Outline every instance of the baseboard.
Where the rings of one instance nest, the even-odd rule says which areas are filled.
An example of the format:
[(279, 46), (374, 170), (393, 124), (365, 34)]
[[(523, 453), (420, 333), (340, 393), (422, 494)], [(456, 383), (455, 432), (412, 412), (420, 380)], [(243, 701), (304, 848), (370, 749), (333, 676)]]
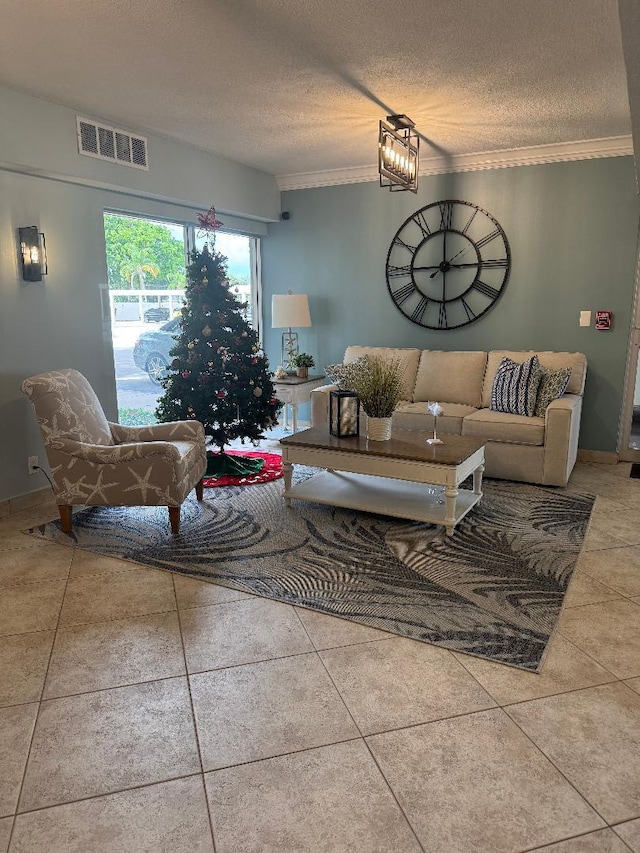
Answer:
[(28, 510), (49, 502), (54, 502), (54, 498), (50, 487), (48, 486), (36, 491), (2, 501), (0, 503), (0, 518), (4, 518), (21, 511)]
[(593, 463), (615, 465), (620, 461), (619, 456), (616, 452), (611, 452), (579, 449), (577, 453), (577, 460), (580, 462), (589, 462)]

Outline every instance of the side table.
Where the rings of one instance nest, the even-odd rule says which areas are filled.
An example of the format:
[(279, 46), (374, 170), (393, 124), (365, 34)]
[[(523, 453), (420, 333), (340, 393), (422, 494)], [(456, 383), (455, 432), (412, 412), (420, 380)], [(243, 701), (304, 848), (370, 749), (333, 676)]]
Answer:
[(297, 433), (297, 409), (299, 404), (309, 402), (311, 391), (327, 383), (324, 375), (320, 376), (316, 375), (303, 378), (292, 376), (280, 380), (272, 379), (276, 397), (284, 403), (284, 426), (288, 428), (288, 413), (287, 406), (290, 405), (292, 409), (293, 433)]

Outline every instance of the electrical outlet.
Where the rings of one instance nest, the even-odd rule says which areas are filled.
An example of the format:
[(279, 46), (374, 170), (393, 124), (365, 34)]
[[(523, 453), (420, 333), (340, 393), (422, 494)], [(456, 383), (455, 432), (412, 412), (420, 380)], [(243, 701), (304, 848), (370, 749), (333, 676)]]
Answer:
[(34, 474), (39, 466), (38, 456), (29, 456), (28, 459), (28, 474)]

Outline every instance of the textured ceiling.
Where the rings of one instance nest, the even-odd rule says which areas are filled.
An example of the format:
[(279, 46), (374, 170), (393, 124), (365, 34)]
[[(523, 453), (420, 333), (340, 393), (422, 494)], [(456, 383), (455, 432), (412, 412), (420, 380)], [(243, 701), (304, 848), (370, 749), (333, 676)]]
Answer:
[(0, 84), (72, 107), (83, 114), (112, 121), (125, 128), (154, 131), (278, 175), (365, 166), (376, 163), (377, 121), (388, 113), (408, 113), (423, 136), (422, 156), (449, 156), (629, 134), (631, 126), (616, 0), (265, 0), (0, 0)]

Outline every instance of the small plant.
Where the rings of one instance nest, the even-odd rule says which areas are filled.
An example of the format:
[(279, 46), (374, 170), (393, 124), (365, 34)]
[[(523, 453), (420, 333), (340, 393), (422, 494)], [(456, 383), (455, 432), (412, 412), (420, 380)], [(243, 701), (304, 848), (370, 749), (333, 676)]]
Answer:
[(390, 418), (402, 398), (402, 384), (403, 372), (400, 363), (396, 360), (383, 360), (377, 357), (369, 357), (364, 363), (353, 370), (349, 378), (349, 387), (358, 395), (363, 409), (369, 417), (378, 418)]
[(315, 361), (312, 355), (302, 352), (293, 355), (290, 360), (290, 365), (294, 368), (311, 368), (315, 366)]

